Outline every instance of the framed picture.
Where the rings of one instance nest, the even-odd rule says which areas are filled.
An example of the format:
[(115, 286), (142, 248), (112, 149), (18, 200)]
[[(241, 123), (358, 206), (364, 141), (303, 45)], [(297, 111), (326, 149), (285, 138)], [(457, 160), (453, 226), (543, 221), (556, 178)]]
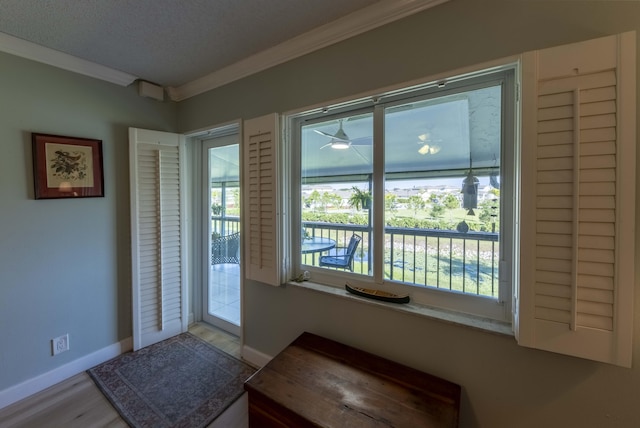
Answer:
[(32, 133), (33, 166), (34, 174), (35, 198), (40, 199), (92, 197), (104, 197), (103, 174), (102, 141), (100, 140)]

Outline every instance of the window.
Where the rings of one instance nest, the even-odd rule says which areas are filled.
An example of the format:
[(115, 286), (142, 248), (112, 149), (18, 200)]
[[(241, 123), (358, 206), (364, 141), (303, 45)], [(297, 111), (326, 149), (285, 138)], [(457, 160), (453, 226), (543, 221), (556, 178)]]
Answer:
[[(365, 99), (288, 116), (284, 150), (279, 157), (278, 122), (274, 114), (244, 122), (244, 181), (249, 229), (244, 239), (248, 263), (247, 278), (276, 286), (307, 269), (315, 282), (342, 287), (348, 282), (396, 291), (410, 291), (415, 302), (510, 322), (519, 345), (630, 367), (632, 359), (635, 270), (635, 209), (636, 111), (635, 32), (628, 33), (525, 53), (509, 60), (519, 68), (521, 95), (516, 116), (516, 67), (494, 65), (491, 71), (470, 74)], [(408, 225), (390, 225), (398, 210), (415, 210)], [(429, 244), (449, 241), (445, 251), (436, 249), (436, 269), (429, 265)], [(457, 208), (445, 181), (456, 180), (461, 186)], [(455, 229), (427, 223), (448, 217)], [(449, 250), (449, 274), (438, 265)], [(480, 241), (480, 237), (493, 236), (490, 253)], [(415, 114), (423, 119), (419, 131), (408, 118)], [(429, 194), (414, 199), (407, 191), (424, 192), (430, 185)], [(498, 287), (484, 288), (487, 274)], [(418, 217), (417, 210), (428, 211), (427, 219)], [(466, 210), (463, 222), (454, 210)], [(481, 188), (488, 197), (483, 211)], [(407, 180), (420, 183), (408, 189)]]
[[(294, 201), (292, 236), (295, 242), (293, 258), (300, 271), (309, 271), (314, 281), (342, 286), (346, 281), (368, 287), (377, 286), (397, 292), (410, 292), (413, 300), (505, 321), (510, 321), (511, 281), (500, 272), (501, 262), (510, 258), (511, 245), (504, 241), (512, 236), (511, 208), (504, 205), (512, 193), (514, 154), (513, 148), (515, 97), (514, 68), (505, 68), (438, 82), (332, 108), (299, 114), (293, 120), (292, 152), (297, 177), (291, 190)], [(352, 240), (353, 235), (359, 239), (355, 246)]]

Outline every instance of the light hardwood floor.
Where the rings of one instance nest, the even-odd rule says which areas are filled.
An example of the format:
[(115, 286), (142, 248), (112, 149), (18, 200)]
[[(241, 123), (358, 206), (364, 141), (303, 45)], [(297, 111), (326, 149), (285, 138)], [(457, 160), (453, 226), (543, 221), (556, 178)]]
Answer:
[[(34, 395), (0, 410), (0, 428), (56, 428), (60, 427), (75, 428), (128, 427), (127, 423), (123, 420), (87, 374), (83, 372)], [(240, 343), (238, 338), (204, 324), (193, 324), (188, 330), (236, 358), (240, 358)], [(209, 426), (210, 428), (225, 427), (246, 427), (248, 422), (246, 398), (246, 394)]]

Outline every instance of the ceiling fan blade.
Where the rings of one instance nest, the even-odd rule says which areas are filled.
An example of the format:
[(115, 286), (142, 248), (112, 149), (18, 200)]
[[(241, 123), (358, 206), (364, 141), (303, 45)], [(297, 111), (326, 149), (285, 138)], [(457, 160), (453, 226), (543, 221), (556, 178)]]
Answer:
[(330, 143), (328, 143), (320, 147), (320, 151), (321, 150), (332, 145), (331, 141)]
[(332, 140), (333, 141), (338, 140), (336, 141), (341, 141), (346, 143), (350, 143), (350, 140), (342, 128), (342, 124), (340, 124), (340, 127), (337, 132), (333, 135), (320, 130), (314, 129), (315, 132), (321, 135), (331, 138)]
[(351, 145), (364, 146), (370, 146), (372, 143), (372, 138), (371, 136), (367, 136), (365, 137), (360, 137), (350, 140)]
[(315, 132), (324, 136), (331, 138), (335, 137), (334, 136), (323, 131), (317, 130), (318, 129), (314, 129)]

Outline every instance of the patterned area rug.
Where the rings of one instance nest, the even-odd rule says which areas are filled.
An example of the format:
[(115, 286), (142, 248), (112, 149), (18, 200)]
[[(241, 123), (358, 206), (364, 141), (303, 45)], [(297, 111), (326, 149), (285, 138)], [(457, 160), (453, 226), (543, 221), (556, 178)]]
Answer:
[(167, 340), (149, 346), (138, 351), (124, 354), (91, 369), (87, 372), (124, 419), (133, 427), (204, 427), (216, 418), (242, 394), (244, 381), (254, 373), (255, 369), (223, 352), (201, 339), (189, 333), (184, 333)]

